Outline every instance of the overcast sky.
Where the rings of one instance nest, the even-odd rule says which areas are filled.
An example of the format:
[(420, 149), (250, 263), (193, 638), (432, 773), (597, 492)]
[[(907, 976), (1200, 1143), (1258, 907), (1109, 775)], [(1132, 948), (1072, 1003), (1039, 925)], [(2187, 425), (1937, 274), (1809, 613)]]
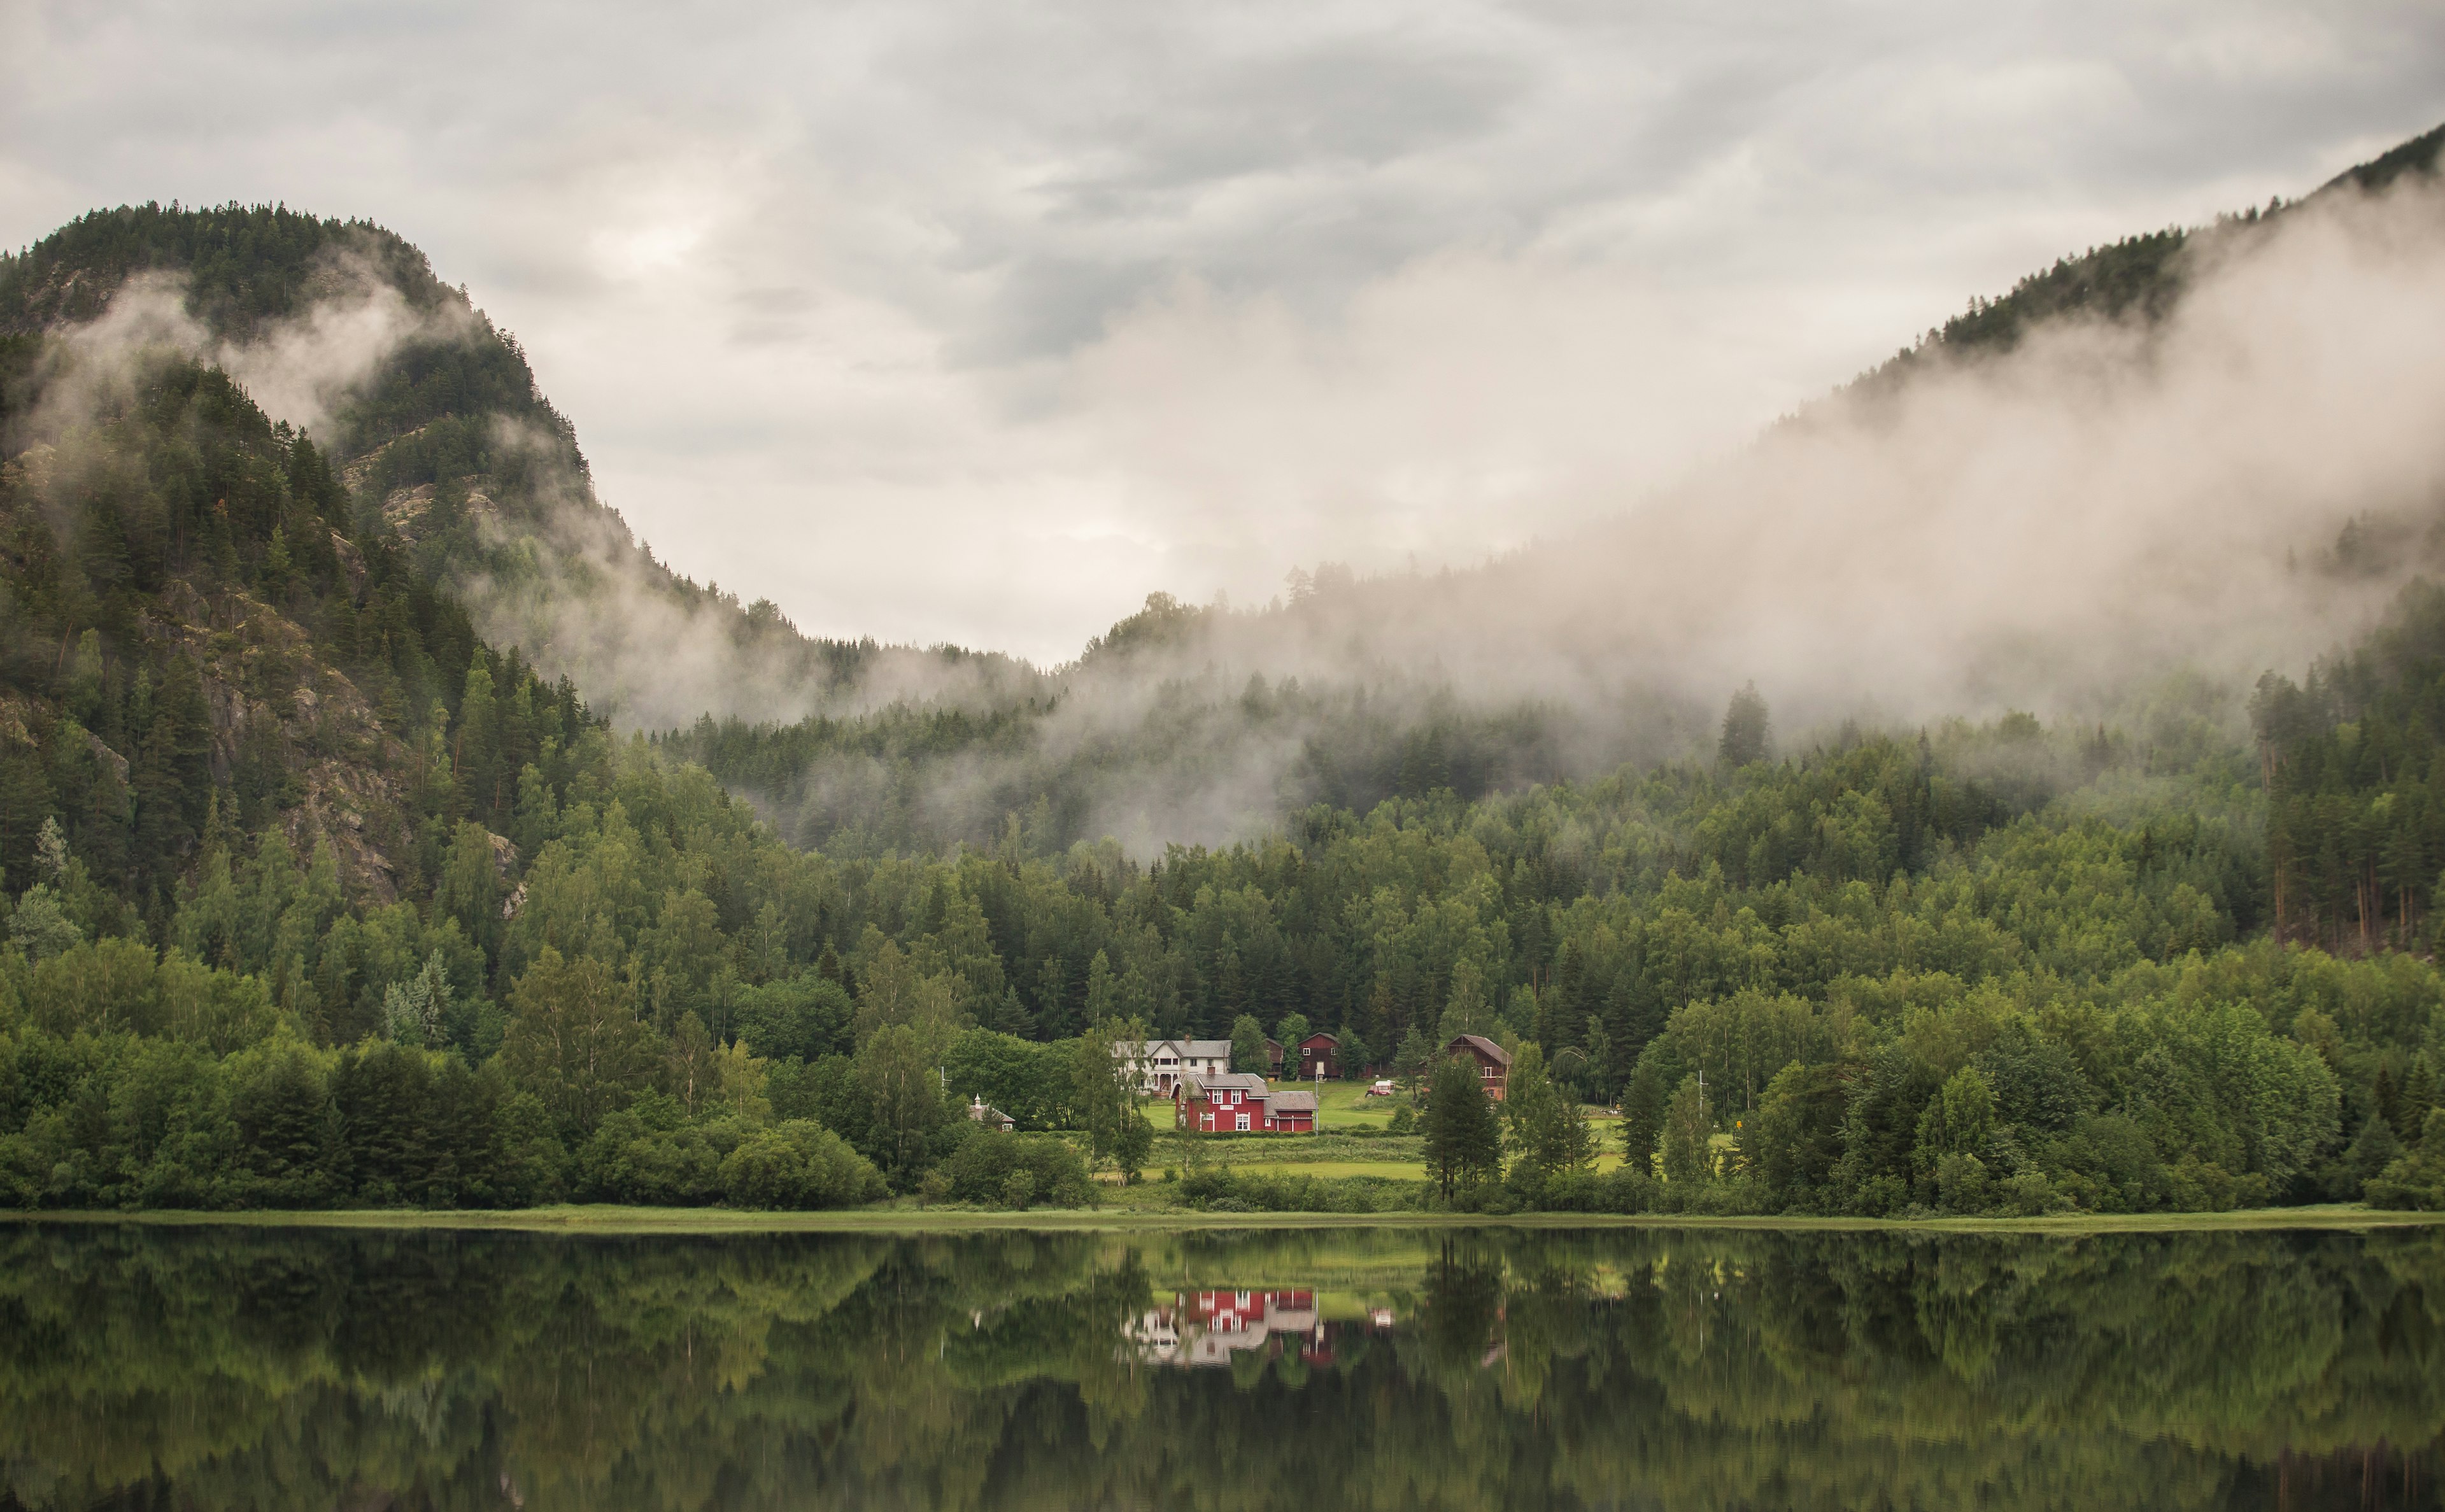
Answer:
[(2015, 276), (2096, 241), (2292, 194), (2445, 118), (2445, 8), (2431, 0), (2060, 0), (2056, 3), (1457, 4), (742, 4), (0, 3), (0, 242), (20, 247), (87, 208), (131, 200), (261, 201), (378, 220), (410, 238), (526, 346), (546, 390), (576, 423), (602, 494), (676, 568), (782, 607), (810, 632), (978, 644), (1058, 662), (1151, 590), (1262, 601), (1295, 564), (1465, 564), (1640, 496)]

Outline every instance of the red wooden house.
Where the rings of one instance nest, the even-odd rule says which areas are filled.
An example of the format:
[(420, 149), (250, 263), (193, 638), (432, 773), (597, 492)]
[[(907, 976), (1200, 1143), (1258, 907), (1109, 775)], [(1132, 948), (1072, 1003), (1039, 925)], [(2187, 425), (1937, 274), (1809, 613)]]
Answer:
[(1315, 1092), (1273, 1090), (1263, 1077), (1246, 1073), (1184, 1076), (1175, 1092), (1176, 1126), (1203, 1132), (1313, 1132), (1316, 1127), (1316, 1100)]
[(1299, 1080), (1312, 1081), (1320, 1076), (1336, 1080), (1342, 1074), (1338, 1062), (1339, 1042), (1337, 1036), (1329, 1033), (1317, 1032), (1299, 1041)]

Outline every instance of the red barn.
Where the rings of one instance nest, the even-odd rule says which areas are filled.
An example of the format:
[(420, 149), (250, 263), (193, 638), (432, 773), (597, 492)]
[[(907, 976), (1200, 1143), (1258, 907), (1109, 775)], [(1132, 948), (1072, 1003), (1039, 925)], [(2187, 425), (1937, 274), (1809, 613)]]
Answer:
[(1316, 1128), (1316, 1100), (1314, 1092), (1273, 1090), (1263, 1077), (1249, 1073), (1190, 1075), (1182, 1079), (1175, 1092), (1176, 1127), (1205, 1132), (1309, 1132)]
[(1310, 1081), (1319, 1076), (1336, 1080), (1341, 1073), (1338, 1064), (1339, 1041), (1334, 1034), (1320, 1032), (1311, 1035), (1299, 1042), (1299, 1080)]

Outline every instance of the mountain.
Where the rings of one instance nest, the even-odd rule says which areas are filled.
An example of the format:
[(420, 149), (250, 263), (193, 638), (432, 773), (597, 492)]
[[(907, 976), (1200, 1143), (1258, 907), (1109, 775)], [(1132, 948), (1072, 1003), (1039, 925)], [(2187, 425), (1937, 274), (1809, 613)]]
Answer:
[[(665, 569), (597, 498), (572, 428), (541, 394), (519, 345), (433, 274), (423, 254), (388, 230), (264, 207), (189, 210), (146, 204), (86, 215), (17, 256), (0, 257), (0, 331), (28, 335), (81, 329), (83, 345), (163, 345), (227, 371), (270, 409), (311, 430), (370, 529), (397, 537), (424, 579), (448, 586), (495, 642), (520, 644), (537, 663), (578, 680), (599, 704), (634, 720), (681, 720), (703, 710), (697, 695), (710, 688), (718, 712), (819, 706), (873, 682), (929, 682), (948, 668), (986, 685), (1026, 676), (1007, 658), (814, 640), (799, 635), (768, 601), (745, 606)], [(684, 701), (663, 701), (681, 685), (693, 690)]]
[[(0, 1200), (47, 1206), (510, 1205), (551, 1198), (826, 1206), (892, 1190), (985, 1199), (1080, 1188), (1076, 1148), (980, 1134), (956, 1106), (974, 1096), (1127, 1166), (1140, 1161), (1109, 1039), (1336, 1030), (1353, 1064), (1418, 1070), (1439, 1040), (1474, 1032), (1513, 1046), (1523, 1109), (1619, 1100), (1628, 1166), (1599, 1181), (1541, 1133), (1469, 1203), (1625, 1210), (2131, 1211), (2350, 1198), (2443, 1204), (2445, 999), (2434, 895), (2445, 849), (2445, 594), (2422, 577), (2441, 540), (2445, 223), (2434, 133), (2290, 206), (2106, 248), (2037, 275), (1712, 469), (1582, 532), (1469, 570), (1366, 579), (1331, 565), (1294, 574), (1284, 602), (1241, 611), (1155, 597), (1058, 669), (980, 653), (818, 641), (669, 571), (594, 497), (582, 454), (513, 342), (380, 228), (261, 209), (99, 211), (0, 265)], [(1237, 1190), (1243, 1204), (1447, 1201), (1365, 1184)]]
[(1334, 564), (1292, 572), (1286, 600), (1250, 609), (1184, 605), (1161, 595), (1046, 679), (1056, 696), (987, 706), (908, 703), (878, 716), (709, 719), (664, 741), (751, 794), (801, 843), (861, 849), (988, 840), (1016, 812), (1061, 843), (1116, 833), (1138, 849), (1246, 836), (1315, 803), (1355, 808), (1448, 787), (1466, 798), (1703, 751), (1725, 697), (1754, 680), (1798, 731), (1997, 716), (2016, 708), (2091, 722), (2126, 719), (2165, 679), (2201, 673), (2226, 690), (2217, 718), (2240, 732), (2243, 690), (2267, 667), (2294, 667), (2363, 633), (2412, 577), (2445, 566), (2445, 462), (2433, 439), (2445, 373), (2412, 332), (2445, 336), (2434, 270), (2445, 232), (2434, 131), (2304, 196), (2197, 229), (2154, 232), (2063, 259), (1966, 311), (1852, 383), (1771, 428), (1746, 452), (1576, 533), (1470, 569), (1362, 578)]

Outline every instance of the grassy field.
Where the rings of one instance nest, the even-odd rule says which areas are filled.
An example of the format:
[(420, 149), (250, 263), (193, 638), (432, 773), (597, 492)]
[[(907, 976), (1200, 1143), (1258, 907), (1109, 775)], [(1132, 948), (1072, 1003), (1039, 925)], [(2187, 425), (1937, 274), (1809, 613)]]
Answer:
[(1118, 1204), (1092, 1210), (1038, 1210), (1006, 1213), (901, 1205), (825, 1213), (763, 1213), (713, 1208), (679, 1209), (600, 1206), (562, 1206), (503, 1212), (345, 1211), (327, 1212), (0, 1212), (0, 1223), (239, 1226), (369, 1229), (453, 1229), (616, 1234), (915, 1233), (1003, 1230), (1417, 1227), (1639, 1228), (2093, 1234), (2097, 1233), (2395, 1228), (2445, 1226), (2445, 1215), (2381, 1211), (2350, 1204), (2198, 1214), (2070, 1216), (2055, 1218), (1894, 1220), (1540, 1214), (1494, 1219), (1464, 1214), (1203, 1214), (1161, 1206), (1163, 1183), (1150, 1183), (1127, 1190)]

